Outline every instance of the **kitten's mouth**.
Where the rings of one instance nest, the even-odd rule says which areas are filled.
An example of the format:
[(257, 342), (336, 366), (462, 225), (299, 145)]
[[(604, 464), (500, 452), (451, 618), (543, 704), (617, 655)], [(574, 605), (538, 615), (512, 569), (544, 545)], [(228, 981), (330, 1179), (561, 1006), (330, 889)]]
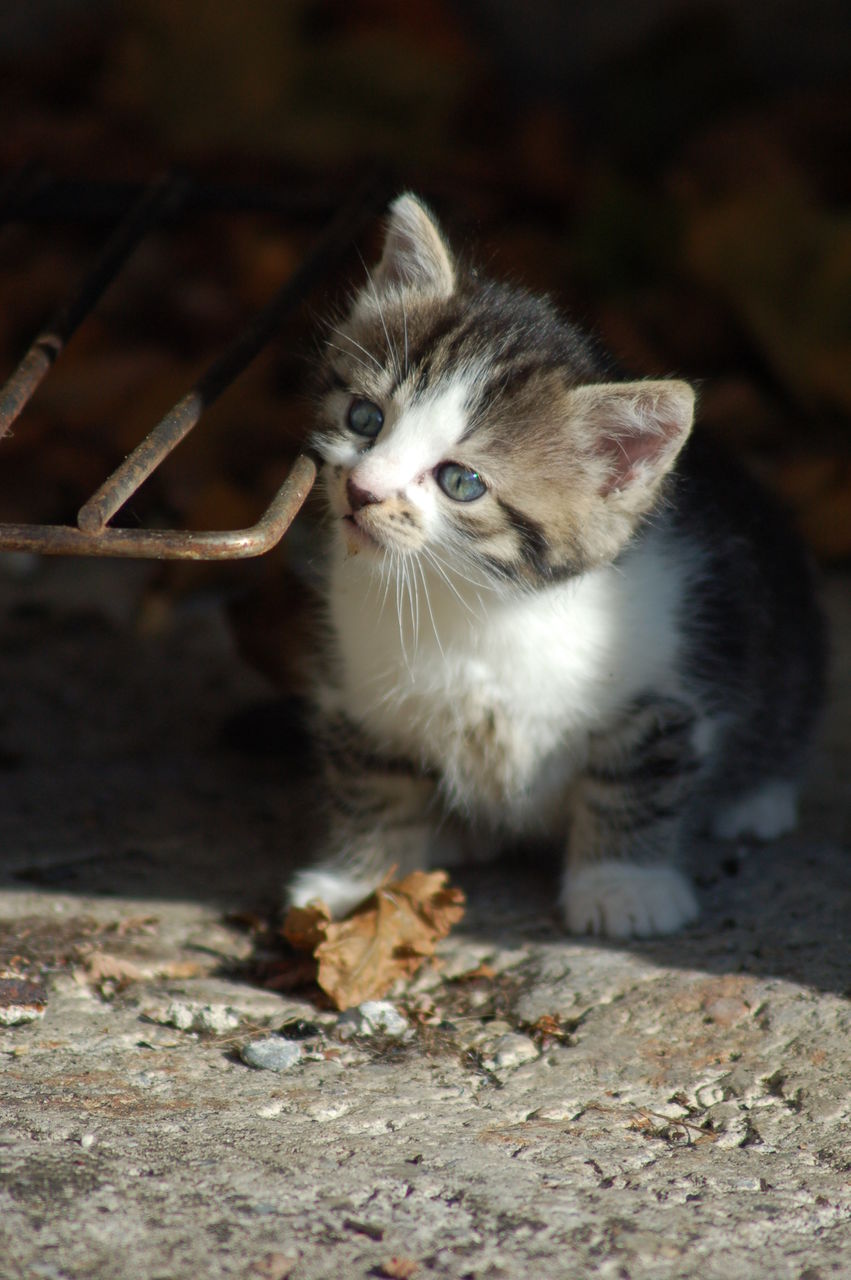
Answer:
[(355, 554), (364, 549), (377, 549), (381, 546), (378, 541), (358, 523), (356, 515), (348, 512), (342, 519), (344, 541), (349, 554)]

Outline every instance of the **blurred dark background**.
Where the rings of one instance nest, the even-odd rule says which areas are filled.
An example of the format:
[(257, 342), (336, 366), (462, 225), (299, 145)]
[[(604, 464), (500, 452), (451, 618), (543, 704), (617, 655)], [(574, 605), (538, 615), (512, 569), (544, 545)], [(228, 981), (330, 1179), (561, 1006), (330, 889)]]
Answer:
[[(456, 240), (473, 248), (485, 268), (552, 293), (637, 375), (677, 374), (700, 382), (702, 422), (752, 462), (790, 505), (813, 550), (828, 565), (851, 560), (851, 167), (851, 22), (841, 0), (600, 0), (591, 6), (543, 0), (251, 0), (241, 5), (187, 0), (30, 0), (0, 8), (0, 178), (31, 164), (62, 178), (134, 184), (176, 166), (200, 181), (279, 196), (277, 211), (194, 211), (146, 239), (1, 446), (0, 520), (64, 520), (288, 276), (323, 224), (366, 174), (379, 169), (391, 189), (411, 188), (427, 196)], [(136, 500), (125, 518), (196, 527), (228, 527), (253, 522), (309, 428), (303, 391), (317, 313), (362, 269), (354, 254), (294, 315), (274, 344), (203, 420), (194, 435)], [(0, 226), (0, 376), (5, 377), (102, 243), (115, 211), (94, 203)], [(162, 578), (174, 592), (205, 571), (193, 567)], [(376, 250), (374, 224), (358, 240), (365, 258)]]

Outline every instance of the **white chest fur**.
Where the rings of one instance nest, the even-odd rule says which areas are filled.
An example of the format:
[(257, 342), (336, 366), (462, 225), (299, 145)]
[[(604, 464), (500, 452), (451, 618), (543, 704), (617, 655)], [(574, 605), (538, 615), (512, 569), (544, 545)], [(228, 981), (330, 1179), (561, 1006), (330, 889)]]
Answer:
[(589, 733), (605, 726), (640, 692), (676, 693), (679, 650), (677, 612), (684, 567), (658, 535), (650, 535), (615, 566), (608, 566), (542, 591), (508, 596), (474, 589), (457, 579), (451, 587), (430, 573), (408, 589), (391, 581), (387, 591), (365, 555), (346, 560), (341, 552), (332, 564), (328, 604), (339, 660), (339, 681), (325, 693), (330, 703), (361, 724), (382, 745), (439, 771), (450, 803), (519, 828), (529, 825), (530, 815), (545, 816), (584, 756)]

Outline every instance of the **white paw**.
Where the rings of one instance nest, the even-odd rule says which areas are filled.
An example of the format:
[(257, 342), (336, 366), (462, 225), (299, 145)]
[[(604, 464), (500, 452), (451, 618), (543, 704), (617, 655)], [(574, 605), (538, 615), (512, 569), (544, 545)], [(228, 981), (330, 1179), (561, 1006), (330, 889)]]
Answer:
[(720, 810), (712, 819), (710, 825), (711, 834), (720, 839), (733, 839), (744, 836), (752, 836), (762, 840), (772, 840), (793, 829), (797, 820), (797, 789), (794, 783), (783, 780), (774, 780), (740, 800)]
[(565, 874), (560, 905), (570, 933), (599, 935), (617, 938), (640, 937), (671, 933), (698, 916), (698, 905), (693, 889), (685, 876), (674, 867), (663, 865), (645, 867), (629, 863), (610, 861), (593, 864)]
[(334, 918), (341, 918), (372, 893), (376, 886), (375, 882), (350, 875), (344, 872), (315, 869), (306, 869), (295, 874), (287, 887), (286, 906), (303, 907), (318, 899), (326, 904)]

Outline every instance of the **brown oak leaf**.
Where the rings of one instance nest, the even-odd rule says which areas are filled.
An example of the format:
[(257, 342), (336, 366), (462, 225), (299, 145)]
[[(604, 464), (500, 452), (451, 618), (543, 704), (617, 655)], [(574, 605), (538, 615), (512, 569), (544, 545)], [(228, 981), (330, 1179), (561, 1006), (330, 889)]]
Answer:
[(384, 995), (397, 979), (412, 976), (464, 914), (464, 896), (462, 890), (448, 886), (445, 871), (414, 872), (399, 881), (387, 881), (340, 922), (333, 922), (325, 903), (318, 902), (289, 911), (283, 926), (284, 937), (298, 950), (312, 951), (318, 964), (317, 982), (338, 1009), (344, 1009)]

